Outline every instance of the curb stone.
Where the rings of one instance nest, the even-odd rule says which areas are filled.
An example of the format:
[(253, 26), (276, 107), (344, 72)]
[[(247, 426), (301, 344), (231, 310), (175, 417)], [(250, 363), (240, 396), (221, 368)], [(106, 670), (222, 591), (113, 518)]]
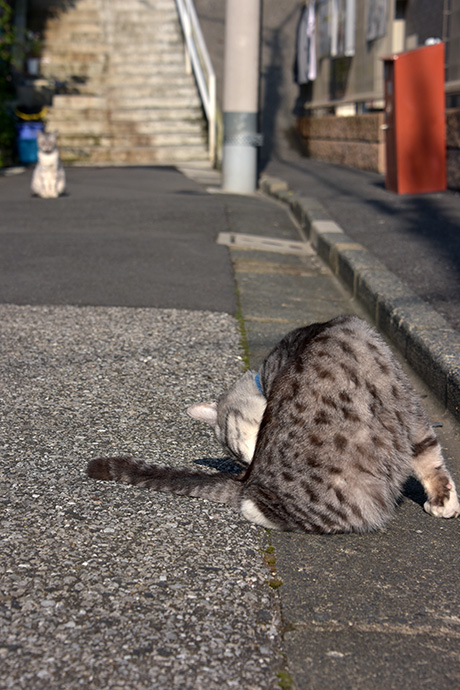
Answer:
[(350, 238), (330, 216), (321, 204), (315, 199), (292, 192), (286, 182), (277, 178), (266, 176), (260, 180), (260, 191), (287, 204), (308, 239), (318, 254), (330, 267), (367, 311), (380, 331), (390, 339), (417, 374), (421, 376), (441, 402), (460, 421), (460, 334), (449, 325), (446, 320), (435, 311), (362, 245)]

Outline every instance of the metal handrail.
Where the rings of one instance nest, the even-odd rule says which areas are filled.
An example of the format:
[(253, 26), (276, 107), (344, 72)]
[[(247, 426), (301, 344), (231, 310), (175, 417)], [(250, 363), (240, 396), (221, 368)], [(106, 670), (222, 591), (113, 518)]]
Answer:
[(216, 135), (217, 113), (216, 90), (216, 77), (201, 29), (194, 5), (192, 0), (175, 0), (186, 45), (186, 69), (189, 74), (193, 69), (203, 107), (208, 123), (208, 141), (209, 155), (212, 163), (216, 163)]
[[(332, 108), (353, 103), (359, 103), (376, 101), (379, 102), (384, 100), (384, 96), (383, 92), (366, 92), (368, 93), (354, 94), (338, 99), (331, 99), (327, 101), (318, 101), (306, 102), (304, 105), (305, 110), (312, 110)], [(445, 82), (445, 95), (456, 94), (460, 94), (460, 80), (451, 80)]]

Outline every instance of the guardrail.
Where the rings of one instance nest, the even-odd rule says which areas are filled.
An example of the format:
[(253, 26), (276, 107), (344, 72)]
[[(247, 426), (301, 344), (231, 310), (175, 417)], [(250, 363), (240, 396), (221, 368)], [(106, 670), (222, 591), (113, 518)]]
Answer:
[(194, 5), (192, 0), (175, 0), (184, 37), (186, 48), (186, 69), (188, 73), (194, 73), (203, 107), (208, 123), (208, 144), (210, 160), (215, 165), (217, 153), (217, 115), (216, 92), (216, 77), (201, 29)]

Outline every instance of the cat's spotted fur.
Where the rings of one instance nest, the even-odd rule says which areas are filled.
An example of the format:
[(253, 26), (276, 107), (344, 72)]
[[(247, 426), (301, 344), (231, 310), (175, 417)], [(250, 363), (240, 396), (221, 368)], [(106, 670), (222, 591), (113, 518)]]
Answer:
[(260, 368), (260, 390), (255, 379), (255, 372), (247, 372), (219, 402), (194, 406), (188, 411), (192, 416), (212, 424), (219, 439), (239, 463), (248, 467), (240, 476), (222, 474), (210, 475), (191, 471), (151, 465), (133, 458), (98, 458), (88, 464), (88, 475), (97, 479), (112, 480), (227, 503), (239, 509), (251, 521), (268, 527), (317, 533), (364, 532), (382, 527), (392, 514), (406, 478), (412, 473), (421, 481), (427, 494), (426, 511), (440, 517), (456, 517), (460, 510), (454, 483), (445, 466), (439, 443), (421, 407), (417, 396), (389, 349), (379, 336), (360, 319), (347, 316), (292, 331), (270, 353)]

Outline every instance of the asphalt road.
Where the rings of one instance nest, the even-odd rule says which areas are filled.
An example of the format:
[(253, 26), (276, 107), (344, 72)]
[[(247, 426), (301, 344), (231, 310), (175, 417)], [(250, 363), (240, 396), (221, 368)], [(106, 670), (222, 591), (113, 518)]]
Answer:
[(227, 225), (226, 214), (222, 201), (210, 195), (172, 168), (118, 169), (68, 169), (67, 174), (67, 195), (56, 200), (44, 200), (33, 197), (28, 193), (29, 171), (23, 176), (5, 178), (1, 181), (2, 207), (0, 222), (0, 301), (17, 304), (60, 304), (207, 309), (235, 313), (236, 306), (231, 267), (226, 250), (211, 241), (221, 225)]

